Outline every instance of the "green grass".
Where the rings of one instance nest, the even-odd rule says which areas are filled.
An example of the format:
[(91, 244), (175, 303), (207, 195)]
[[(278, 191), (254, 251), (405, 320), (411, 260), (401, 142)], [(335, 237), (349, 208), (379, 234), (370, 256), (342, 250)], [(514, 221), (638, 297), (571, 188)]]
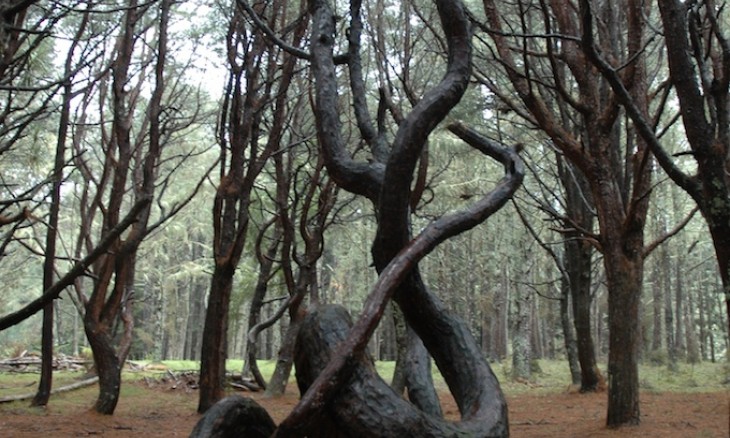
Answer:
[[(640, 365), (640, 388), (645, 391), (660, 392), (700, 392), (717, 391), (730, 388), (725, 382), (730, 380), (730, 364), (704, 362), (699, 364), (679, 364), (678, 371), (672, 372), (666, 366)], [(538, 360), (540, 371), (535, 373), (529, 384), (512, 382), (510, 376), (512, 364), (508, 361), (491, 364), (493, 369), (505, 393), (544, 392), (566, 391), (570, 386), (570, 375), (566, 361), (548, 360)], [(177, 372), (200, 369), (197, 361), (177, 361), (155, 362)], [(387, 382), (391, 380), (396, 362), (388, 361), (380, 361), (375, 364), (378, 372)], [(276, 360), (259, 360), (258, 365), (264, 377), (269, 379), (274, 370)], [(447, 386), (437, 368), (433, 366), (433, 378), (437, 388), (446, 390)], [(239, 373), (243, 365), (242, 360), (227, 360), (227, 368), (230, 372)], [(599, 367), (606, 378), (606, 367), (603, 363)]]
[[(707, 392), (729, 390), (730, 386), (726, 382), (730, 381), (730, 365), (723, 363), (702, 363), (693, 365), (680, 363), (677, 372), (671, 372), (666, 366), (640, 365), (640, 387), (643, 391), (658, 392)], [(513, 383), (510, 378), (511, 367), (508, 361), (491, 365), (506, 394), (562, 392), (570, 388), (570, 378), (567, 364), (563, 361), (539, 360), (540, 371), (535, 373), (529, 383)], [(169, 370), (174, 372), (195, 371), (199, 370), (199, 362), (176, 360), (174, 361), (134, 362), (139, 365), (148, 365), (149, 370), (142, 372), (125, 371), (123, 378), (125, 381), (141, 379), (147, 377), (154, 378), (163, 376)], [(31, 373), (16, 373), (0, 372), (0, 397), (30, 393), (35, 391), (39, 376)], [(54, 376), (54, 387), (60, 387), (74, 382), (82, 377), (83, 372), (56, 372)], [(389, 383), (396, 363), (383, 361), (375, 364), (380, 375)], [(257, 361), (264, 378), (269, 379), (275, 368), (275, 360)], [(433, 376), (436, 387), (440, 390), (446, 390), (447, 386), (438, 370), (434, 367)], [(240, 373), (243, 364), (242, 360), (228, 360), (227, 369), (233, 373)], [(138, 389), (133, 386), (123, 386), (123, 395), (133, 397)], [(605, 364), (599, 367), (606, 377)]]
[[(0, 372), (0, 397), (11, 396), (15, 396), (34, 392), (36, 391), (40, 376), (34, 373), (18, 373)], [(74, 383), (83, 376), (84, 372), (77, 372), (66, 371), (54, 373), (53, 380), (53, 387), (59, 387)]]
[[(641, 364), (639, 368), (640, 389), (644, 391), (659, 392), (708, 392), (728, 390), (730, 386), (725, 383), (730, 375), (730, 367), (724, 363), (716, 363), (704, 362), (699, 364), (689, 364), (679, 363), (677, 372), (672, 372), (665, 366)], [(567, 390), (570, 386), (570, 375), (567, 363), (563, 361), (538, 360), (540, 371), (534, 374), (529, 384), (512, 382), (510, 377), (511, 369), (511, 364), (505, 361), (501, 364), (492, 364), (494, 371), (501, 383), (503, 390), (508, 394), (512, 393), (537, 392), (553, 392)], [(606, 379), (607, 369), (604, 363), (598, 366)]]

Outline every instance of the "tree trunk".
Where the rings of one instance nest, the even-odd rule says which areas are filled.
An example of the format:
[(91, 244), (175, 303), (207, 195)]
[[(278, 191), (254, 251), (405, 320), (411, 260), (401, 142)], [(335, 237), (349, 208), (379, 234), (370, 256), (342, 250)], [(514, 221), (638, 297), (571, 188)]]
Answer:
[[(491, 437), (506, 436), (506, 424), (498, 424), (487, 430), (483, 421), (455, 423), (441, 420), (418, 409), (397, 395), (375, 372), (371, 359), (365, 354), (353, 358), (350, 365), (353, 369), (352, 376), (343, 386), (333, 402), (328, 404), (324, 413), (312, 422), (315, 426), (309, 431), (308, 436), (327, 437), (417, 437), (421, 436), (438, 437), (448, 437), (461, 435)], [(305, 318), (297, 343), (296, 363), (299, 388), (303, 394), (328, 363), (332, 350), (347, 336), (351, 323), (346, 311), (341, 306), (320, 306)]]
[(226, 370), (228, 318), (234, 270), (229, 266), (220, 266), (216, 264), (212, 278), (202, 338), (199, 399), (198, 413), (204, 412), (224, 397), (225, 374)]
[(396, 393), (400, 394), (404, 394), (407, 385), (406, 376), (406, 359), (408, 352), (408, 335), (409, 331), (403, 315), (400, 309), (394, 303), (390, 303), (388, 307), (391, 311), (396, 341), (396, 361), (391, 382), (391, 386)]
[(189, 325), (188, 329), (190, 333), (187, 338), (189, 340), (188, 359), (195, 360), (199, 360), (202, 347), (202, 327), (204, 326), (206, 305), (205, 302), (207, 290), (206, 282), (199, 278), (194, 280), (190, 296), (191, 316), (189, 319)]
[(273, 397), (284, 395), (294, 361), (294, 355), (295, 345), (303, 315), (301, 315), (291, 320), (284, 337), (278, 355), (274, 371), (266, 388), (266, 394)]
[(685, 317), (686, 322), (685, 327), (687, 351), (687, 362), (691, 364), (696, 364), (700, 362), (702, 358), (700, 352), (697, 332), (695, 322), (694, 324), (695, 307), (692, 290), (690, 288), (687, 292), (687, 303)]
[(529, 290), (523, 286), (517, 286), (515, 297), (515, 312), (513, 316), (512, 343), (512, 379), (516, 381), (528, 381), (531, 377), (531, 371), (532, 351), (530, 347), (531, 329), (530, 319), (531, 302), (533, 298)]
[(407, 325), (407, 341), (406, 356), (404, 359), (405, 388), (407, 389), (408, 399), (423, 412), (436, 418), (443, 417), (439, 399), (432, 380), (431, 358), (423, 343), (416, 333)]
[(604, 252), (606, 274), (610, 292), (608, 298), (609, 351), (608, 368), (609, 380), (607, 426), (612, 427), (622, 425), (634, 425), (640, 423), (639, 394), (638, 356), (641, 338), (639, 312), (641, 298), (642, 270), (643, 261), (640, 256), (632, 259), (619, 252), (609, 250)]
[[(707, 344), (708, 332), (706, 322), (707, 318), (706, 300), (704, 297), (703, 290), (699, 290), (697, 294), (698, 303), (697, 304), (698, 310), (699, 340), (698, 338), (699, 350), (699, 356), (700, 360), (708, 360), (709, 355), (707, 353)], [(703, 278), (698, 283), (704, 284)]]
[[(73, 55), (86, 28), (90, 14), (84, 13), (74, 39), (67, 53), (64, 68), (64, 76), (68, 78), (64, 84), (54, 163), (50, 193), (51, 197), (44, 255), (43, 276), (43, 291), (47, 290), (53, 285), (55, 274), (56, 242), (58, 234), (59, 215), (61, 206), (61, 186), (63, 182), (63, 171), (66, 160), (66, 145), (70, 116), (73, 87), (72, 82), (74, 76), (73, 67)], [(54, 314), (54, 302), (50, 301), (43, 309), (42, 331), (41, 342), (42, 356), (41, 374), (37, 393), (30, 406), (44, 406), (48, 403), (52, 389), (53, 336)]]
[[(49, 400), (52, 388), (53, 366), (53, 335), (54, 313), (54, 303), (53, 301), (45, 305), (43, 311), (41, 345), (41, 370), (39, 384), (37, 392), (35, 396), (31, 402), (31, 406), (46, 406)], [(45, 256), (55, 258), (55, 252), (50, 253)], [(46, 286), (46, 282), (44, 280), (44, 290), (51, 285)], [(55, 263), (51, 262), (52, 266)]]
[(113, 347), (113, 340), (109, 333), (107, 332), (108, 328), (100, 326), (96, 321), (86, 318), (85, 325), (87, 335), (94, 359), (95, 369), (99, 378), (99, 393), (94, 408), (96, 412), (106, 415), (111, 415), (114, 413), (119, 397), (121, 385), (121, 365), (116, 351)]
[[(246, 359), (242, 370), (242, 374), (247, 376), (252, 375), (257, 384), (262, 388), (266, 390), (266, 382), (258, 367), (257, 360), (257, 338), (259, 333), (254, 331), (255, 326), (258, 324), (261, 318), (261, 312), (268, 289), (268, 283), (270, 279), (273, 266), (274, 257), (278, 248), (278, 235), (274, 239), (274, 241), (263, 256), (259, 257), (259, 272), (257, 281), (251, 301), (249, 311), (248, 328), (245, 332), (246, 352)], [(257, 251), (260, 251), (260, 243), (266, 230), (262, 230), (257, 241)]]
[[(594, 248), (577, 230), (573, 230), (574, 226), (568, 223), (569, 232), (565, 233), (563, 247), (563, 264), (572, 301), (573, 323), (575, 327), (577, 355), (581, 373), (580, 392), (592, 392), (598, 390), (605, 382), (598, 368), (591, 320), (592, 298), (592, 263)], [(560, 156), (556, 156), (559, 177), (566, 193), (566, 208), (573, 221), (584, 230), (591, 230), (594, 226), (593, 204), (588, 182), (583, 174), (574, 163), (567, 162)]]
[(651, 348), (656, 361), (656, 355), (662, 350), (662, 312), (663, 302), (662, 287), (660, 274), (660, 270), (658, 267), (653, 270), (652, 293), (653, 326), (652, 333), (652, 341)]
[(577, 385), (581, 384), (582, 380), (581, 368), (578, 358), (577, 346), (573, 322), (571, 317), (570, 308), (570, 286), (567, 278), (561, 278), (561, 285), (560, 314), (561, 325), (564, 337), (564, 344), (568, 363), (570, 371), (572, 384)]
[(684, 326), (684, 288), (679, 264), (675, 264), (675, 326), (674, 343), (675, 353), (678, 359), (686, 359), (686, 342)]
[(581, 392), (592, 392), (598, 390), (602, 386), (603, 378), (598, 367), (596, 356), (596, 349), (592, 334), (591, 313), (593, 300), (591, 291), (592, 273), (592, 258), (593, 250), (591, 245), (575, 236), (567, 235), (565, 245), (565, 266), (569, 276), (577, 348), (581, 372)]

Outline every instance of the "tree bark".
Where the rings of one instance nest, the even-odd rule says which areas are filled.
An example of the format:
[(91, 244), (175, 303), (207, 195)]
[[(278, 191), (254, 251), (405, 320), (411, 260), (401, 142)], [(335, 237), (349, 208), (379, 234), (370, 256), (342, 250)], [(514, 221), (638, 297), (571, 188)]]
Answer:
[(561, 282), (560, 315), (561, 325), (564, 337), (564, 345), (571, 375), (571, 381), (574, 385), (581, 384), (581, 369), (578, 357), (577, 346), (573, 322), (573, 318), (571, 318), (570, 305), (571, 305), (570, 294), (570, 288), (567, 279), (563, 278)]
[(682, 280), (682, 274), (679, 265), (675, 263), (675, 302), (674, 300), (675, 308), (674, 313), (675, 317), (674, 326), (675, 324), (674, 343), (674, 347), (677, 358), (686, 359), (686, 355), (687, 349), (684, 324), (684, 286)]
[(591, 318), (592, 298), (592, 264), (594, 249), (579, 230), (592, 230), (594, 226), (593, 205), (590, 189), (585, 177), (573, 164), (556, 157), (558, 166), (558, 173), (565, 192), (567, 214), (573, 222), (565, 224), (569, 231), (564, 234), (564, 264), (572, 303), (573, 323), (575, 327), (577, 354), (581, 373), (580, 392), (595, 392), (603, 386), (604, 380), (597, 365), (596, 350), (593, 338)]
[(256, 329), (261, 316), (261, 311), (268, 288), (268, 284), (271, 278), (271, 273), (273, 268), (274, 258), (279, 247), (280, 237), (279, 226), (277, 225), (272, 241), (264, 255), (262, 245), (268, 225), (277, 220), (275, 219), (263, 227), (259, 232), (256, 244), (256, 252), (259, 263), (259, 272), (253, 295), (250, 303), (247, 334), (245, 338), (246, 346), (246, 359), (242, 371), (242, 375), (252, 375), (259, 387), (266, 389), (267, 385), (265, 380), (258, 367), (257, 360), (258, 356), (257, 351), (257, 338), (260, 331)]
[[(378, 230), (372, 251), (376, 268), (381, 274), (357, 324), (350, 330), (341, 311), (323, 309), (320, 317), (307, 316), (314, 328), (301, 329), (298, 344), (305, 357), (297, 359), (297, 374), (301, 389), (308, 388), (299, 404), (278, 428), (277, 436), (298, 436), (311, 430), (318, 436), (328, 436), (334, 426), (348, 428), (341, 431), (349, 436), (425, 436), (450, 436), (461, 433), (483, 436), (506, 436), (508, 432), (506, 403), (495, 377), (466, 325), (460, 320), (449, 315), (443, 305), (424, 285), (416, 266), (419, 260), (443, 241), (482, 222), (506, 202), (522, 181), (523, 169), (514, 151), (497, 146), (462, 125), (451, 125), (450, 129), (473, 147), (501, 162), (505, 167), (506, 175), (493, 191), (465, 211), (441, 218), (430, 225), (416, 238), (411, 241), (410, 220), (410, 185), (417, 160), (430, 133), (459, 101), (468, 84), (471, 61), (470, 27), (462, 4), (457, 1), (436, 1), (449, 50), (447, 71), (440, 83), (425, 94), (399, 126), (387, 163), (378, 162), (378, 153), (374, 163), (357, 162), (345, 149), (338, 109), (338, 99), (333, 50), (335, 46), (335, 15), (326, 0), (312, 0), (309, 6), (313, 18), (312, 51), (312, 68), (315, 81), (318, 136), (329, 174), (340, 186), (353, 193), (364, 195), (374, 203), (378, 216)], [(450, 423), (427, 416), (397, 395), (363, 363), (366, 345), (385, 309), (385, 304), (391, 294), (403, 312), (406, 320), (422, 340), (447, 381), (462, 414), (462, 422)], [(357, 82), (358, 56), (359, 2), (352, 2), (352, 25), (349, 32), (348, 64), (352, 81)], [(355, 114), (361, 134), (373, 151), (377, 150), (384, 135), (372, 139), (365, 128), (369, 123), (362, 108), (356, 108)], [(320, 355), (333, 337), (338, 350), (327, 357)], [(391, 412), (404, 412), (394, 424), (388, 421)], [(349, 400), (350, 393), (357, 398), (351, 403), (337, 403), (338, 399)], [(321, 413), (322, 409), (335, 413), (334, 418)], [(350, 86), (357, 95), (359, 83)]]
[(609, 330), (608, 391), (608, 403), (607, 424), (611, 426), (640, 424), (639, 393), (638, 356), (641, 338), (639, 312), (642, 278), (641, 261), (626, 256), (621, 253), (614, 253), (614, 257), (608, 257), (604, 252), (604, 257), (611, 260), (605, 264), (607, 281), (612, 287), (608, 297), (609, 305), (608, 325)]
[(404, 384), (408, 394), (408, 399), (423, 412), (436, 418), (444, 417), (442, 411), (439, 399), (433, 383), (432, 376), (431, 358), (423, 343), (417, 334), (409, 327), (407, 327), (407, 337), (406, 353), (404, 360), (404, 374), (405, 380)]
[(209, 295), (203, 332), (202, 337), (200, 383), (198, 412), (203, 413), (224, 397), (225, 375), (226, 370), (225, 365), (227, 357), (227, 329), (233, 273), (230, 267), (216, 265), (211, 280), (211, 291)]
[[(61, 205), (61, 185), (63, 181), (63, 171), (65, 164), (66, 144), (71, 107), (72, 91), (71, 78), (73, 57), (76, 48), (88, 22), (88, 14), (84, 14), (73, 42), (67, 53), (64, 69), (64, 76), (69, 77), (63, 88), (62, 100), (51, 189), (51, 200), (46, 238), (46, 245), (44, 253), (43, 278), (43, 289), (46, 290), (53, 286), (55, 273), (56, 242), (58, 231), (59, 216)], [(54, 309), (54, 301), (48, 301), (43, 310), (42, 337), (41, 341), (43, 358), (38, 393), (31, 403), (32, 406), (47, 406), (51, 391), (52, 383), (53, 339)]]
[(528, 382), (531, 377), (531, 372), (532, 350), (530, 344), (531, 333), (530, 316), (530, 306), (532, 297), (529, 291), (523, 286), (517, 286), (517, 291), (515, 295), (515, 312), (513, 316), (512, 343), (512, 379), (516, 381)]
[(570, 276), (570, 283), (573, 306), (574, 326), (575, 324), (578, 353), (578, 358), (581, 368), (581, 392), (592, 392), (598, 390), (602, 386), (603, 378), (598, 367), (596, 356), (596, 349), (593, 339), (591, 318), (592, 304), (592, 289), (591, 278), (593, 249), (590, 245), (574, 236), (573, 238), (569, 237), (565, 245), (568, 262), (566, 266)]
[(292, 318), (286, 332), (279, 351), (274, 371), (266, 389), (266, 394), (274, 397), (283, 395), (287, 385), (294, 362), (294, 353), (296, 341), (301, 324), (302, 316), (296, 318)]
[[(416, 408), (396, 394), (375, 372), (373, 363), (368, 354), (364, 353), (354, 356), (347, 366), (352, 368), (351, 377), (343, 385), (334, 403), (329, 403), (309, 435), (321, 437), (341, 436), (376, 437), (443, 437), (470, 434), (474, 436), (506, 436), (505, 424), (488, 431), (478, 422), (454, 423), (443, 421)], [(327, 305), (320, 307), (307, 315), (302, 326), (297, 344), (296, 360), (298, 383), (303, 394), (327, 364), (334, 348), (347, 337), (351, 324), (349, 316), (344, 309), (338, 306)]]
[(234, 438), (238, 437), (255, 438), (269, 438), (275, 430), (275, 424), (265, 409), (252, 400), (238, 395), (234, 395), (221, 400), (208, 410), (198, 422), (192, 432), (189, 438)]

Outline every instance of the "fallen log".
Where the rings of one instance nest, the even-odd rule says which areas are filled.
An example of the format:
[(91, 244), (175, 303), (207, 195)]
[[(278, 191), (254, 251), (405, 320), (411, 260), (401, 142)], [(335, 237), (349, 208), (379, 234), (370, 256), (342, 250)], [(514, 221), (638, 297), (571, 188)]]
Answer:
[[(52, 396), (54, 394), (66, 392), (85, 387), (95, 384), (98, 380), (98, 375), (90, 378), (65, 386), (54, 389), (51, 392)], [(13, 396), (9, 396), (0, 398), (0, 403), (7, 403), (17, 401), (27, 400), (31, 399), (35, 397), (36, 393), (35, 392), (21, 395)]]

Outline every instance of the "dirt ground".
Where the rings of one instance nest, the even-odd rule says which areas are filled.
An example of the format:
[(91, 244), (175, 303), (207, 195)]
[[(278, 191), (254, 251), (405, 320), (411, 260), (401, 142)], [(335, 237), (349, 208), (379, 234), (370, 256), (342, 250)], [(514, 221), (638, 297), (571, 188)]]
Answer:
[[(544, 395), (524, 394), (508, 397), (511, 436), (516, 438), (529, 437), (606, 437), (729, 438), (730, 408), (730, 393), (721, 391), (708, 393), (641, 393), (641, 426), (611, 430), (605, 429), (606, 394), (555, 393)], [(77, 404), (76, 400), (94, 400), (96, 388), (79, 389), (74, 395), (60, 394), (52, 399), (50, 406), (44, 409), (28, 408), (26, 401), (0, 405), (0, 437), (25, 437), (42, 438), (95, 436), (106, 437), (187, 437), (199, 418), (195, 411), (198, 392), (185, 388), (173, 388), (153, 385), (140, 381), (127, 384), (115, 415), (110, 417), (97, 415), (90, 411), (88, 405)], [(278, 423), (297, 402), (297, 393), (291, 389), (284, 397), (276, 399), (265, 398), (262, 393), (246, 393), (264, 405)], [(443, 395), (444, 413), (450, 418), (458, 418), (458, 410), (449, 395)], [(79, 391), (89, 392), (80, 396)]]

